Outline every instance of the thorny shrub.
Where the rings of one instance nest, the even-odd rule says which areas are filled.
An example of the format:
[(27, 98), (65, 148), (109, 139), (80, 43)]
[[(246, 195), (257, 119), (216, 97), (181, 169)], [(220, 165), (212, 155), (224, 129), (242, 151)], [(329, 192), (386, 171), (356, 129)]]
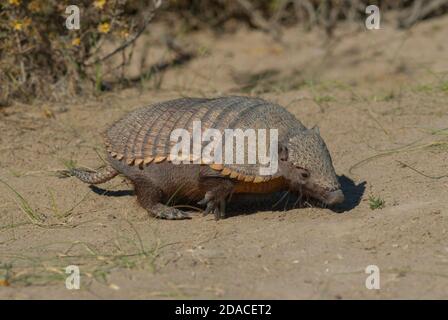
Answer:
[[(54, 99), (87, 91), (95, 87), (96, 83), (95, 75), (98, 64), (103, 63), (121, 48), (131, 44), (144, 29), (154, 15), (154, 11), (160, 6), (162, 0), (98, 0), (94, 1), (86, 0), (73, 1), (65, 0), (3, 0), (0, 4), (0, 105), (6, 105), (12, 97), (25, 101), (34, 98)], [(80, 8), (80, 30), (68, 30), (66, 26), (67, 13), (65, 8), (74, 3)], [(105, 56), (101, 49), (107, 40), (119, 44), (117, 48)]]

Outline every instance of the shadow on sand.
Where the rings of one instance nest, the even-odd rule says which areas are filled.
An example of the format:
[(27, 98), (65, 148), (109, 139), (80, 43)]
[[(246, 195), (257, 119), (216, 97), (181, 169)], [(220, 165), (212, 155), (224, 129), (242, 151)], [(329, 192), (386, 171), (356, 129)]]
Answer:
[(364, 181), (357, 184), (351, 179), (344, 175), (343, 175), (338, 178), (345, 197), (345, 201), (341, 204), (335, 207), (333, 211), (340, 213), (346, 212), (351, 210), (358, 206), (361, 200), (366, 188), (366, 182)]
[[(261, 211), (285, 211), (298, 208), (311, 207), (323, 207), (321, 203), (312, 199), (299, 199), (298, 196), (287, 192), (280, 192), (268, 195), (234, 195), (231, 202), (227, 205), (227, 217), (251, 214)], [(338, 178), (346, 200), (341, 204), (327, 209), (337, 213), (343, 213), (351, 210), (358, 206), (366, 189), (366, 182), (356, 183), (347, 176), (343, 175)], [(118, 197), (135, 195), (134, 190), (121, 190), (111, 191), (91, 185), (90, 189), (97, 194), (110, 197)], [(185, 203), (190, 205), (197, 206), (195, 203)]]
[(89, 188), (95, 193), (99, 195), (111, 197), (115, 197), (130, 196), (135, 195), (135, 194), (134, 190), (108, 190), (101, 188), (98, 187), (94, 185), (90, 185)]

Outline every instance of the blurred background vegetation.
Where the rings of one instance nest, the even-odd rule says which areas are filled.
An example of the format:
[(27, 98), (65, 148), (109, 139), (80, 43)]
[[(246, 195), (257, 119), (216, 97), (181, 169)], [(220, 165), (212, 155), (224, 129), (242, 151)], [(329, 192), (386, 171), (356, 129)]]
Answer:
[[(128, 82), (123, 71), (129, 64), (136, 40), (147, 31), (150, 24), (160, 22), (168, 28), (181, 28), (185, 33), (208, 29), (217, 33), (234, 32), (241, 24), (271, 34), (273, 41), (280, 41), (283, 28), (300, 27), (307, 29), (320, 28), (324, 30), (327, 37), (331, 38), (335, 29), (342, 23), (365, 20), (365, 6), (372, 4), (379, 5), (382, 14), (387, 11), (398, 28), (408, 28), (420, 20), (448, 13), (448, 0), (380, 0), (376, 1), (358, 0), (198, 0), (81, 0), (77, 1), (57, 0), (2, 0), (0, 6), (0, 106), (5, 106), (16, 100), (28, 102), (38, 99), (57, 100), (68, 96), (87, 95), (112, 88), (102, 81), (103, 68), (108, 67), (109, 59), (120, 57), (121, 63), (111, 69), (120, 84)], [(65, 26), (66, 15), (65, 8), (72, 4), (78, 5), (81, 12), (81, 30), (68, 30)], [(166, 47), (178, 55), (176, 62), (192, 58), (194, 53), (186, 52), (172, 39), (165, 39)]]

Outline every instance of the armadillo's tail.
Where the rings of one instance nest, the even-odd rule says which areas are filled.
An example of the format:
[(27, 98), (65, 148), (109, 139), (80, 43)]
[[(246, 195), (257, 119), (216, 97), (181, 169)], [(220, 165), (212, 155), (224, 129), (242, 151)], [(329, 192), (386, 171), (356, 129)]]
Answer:
[(111, 166), (107, 166), (98, 171), (91, 171), (86, 169), (78, 168), (72, 168), (64, 173), (68, 176), (74, 176), (86, 183), (91, 184), (100, 184), (106, 182), (110, 180), (120, 173)]

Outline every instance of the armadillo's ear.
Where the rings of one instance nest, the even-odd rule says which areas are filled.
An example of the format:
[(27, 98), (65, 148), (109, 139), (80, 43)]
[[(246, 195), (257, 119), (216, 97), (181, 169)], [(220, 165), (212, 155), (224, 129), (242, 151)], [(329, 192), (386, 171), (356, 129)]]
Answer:
[(287, 147), (286, 144), (280, 143), (278, 145), (278, 159), (282, 161), (287, 161), (288, 159), (289, 152)]
[(315, 133), (319, 135), (320, 135), (320, 131), (318, 126), (316, 124), (311, 130)]

